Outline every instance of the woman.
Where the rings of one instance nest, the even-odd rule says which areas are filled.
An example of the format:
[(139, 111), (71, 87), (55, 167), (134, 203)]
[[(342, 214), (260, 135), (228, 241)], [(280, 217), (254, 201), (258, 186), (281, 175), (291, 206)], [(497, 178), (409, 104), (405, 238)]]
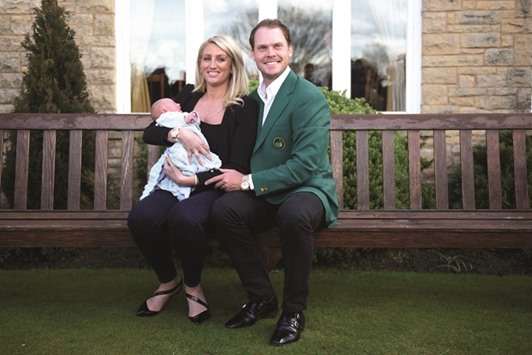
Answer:
[[(157, 189), (136, 204), (129, 213), (128, 226), (134, 240), (149, 264), (155, 272), (160, 283), (155, 293), (139, 306), (137, 316), (152, 316), (158, 314), (167, 302), (182, 289), (183, 281), (178, 275), (172, 259), (172, 248), (175, 247), (183, 271), (185, 292), (188, 304), (188, 318), (197, 325), (210, 318), (210, 311), (200, 282), (207, 237), (206, 229), (212, 204), (229, 188), (221, 183), (219, 188), (204, 183), (209, 179), (220, 174), (220, 170), (212, 170), (191, 176), (185, 176), (167, 159), (164, 168), (164, 173), (179, 185), (195, 187), (188, 199), (180, 201), (168, 191)], [(144, 142), (168, 147), (178, 140), (185, 146), (191, 160), (192, 153), (202, 163), (201, 153), (208, 157), (209, 150), (217, 154), (222, 162), (221, 169), (234, 169), (244, 174), (250, 173), (250, 159), (256, 136), (258, 110), (256, 102), (246, 96), (248, 92), (248, 80), (240, 49), (234, 40), (227, 36), (214, 36), (203, 43), (199, 49), (196, 70), (195, 85), (186, 85), (175, 98), (184, 112), (198, 111), (201, 120), (200, 127), (208, 143), (208, 147), (192, 132), (184, 128), (178, 130), (156, 126), (154, 122), (144, 130)]]

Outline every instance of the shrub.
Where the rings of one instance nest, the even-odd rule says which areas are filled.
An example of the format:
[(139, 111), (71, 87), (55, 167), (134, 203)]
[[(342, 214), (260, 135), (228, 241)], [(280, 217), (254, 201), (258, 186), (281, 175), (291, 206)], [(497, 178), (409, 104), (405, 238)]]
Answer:
[[(14, 112), (25, 113), (90, 113), (95, 112), (89, 101), (86, 82), (78, 48), (74, 40), (74, 31), (70, 29), (66, 23), (67, 16), (63, 8), (59, 7), (56, 0), (42, 0), (42, 8), (35, 8), (35, 20), (32, 26), (32, 36), (26, 35), (21, 45), (27, 52), (28, 68), (23, 78), (20, 95), (14, 99)], [(59, 209), (66, 208), (69, 141), (69, 134), (58, 130), (56, 138), (56, 169), (54, 185), (54, 208)], [(42, 140), (43, 135), (41, 131), (33, 131), (31, 135), (28, 186), (28, 208), (39, 208), (40, 204), (42, 160)], [(88, 205), (92, 202), (93, 177), (90, 172), (94, 162), (94, 133), (84, 134), (82, 156), (82, 205)], [(13, 197), (15, 177), (14, 164), (16, 157), (16, 136), (10, 135), (10, 149), (6, 155), (6, 166), (2, 186), (9, 202), (13, 201)]]
[[(502, 203), (502, 208), (515, 208), (516, 204), (515, 197), (513, 143), (511, 131), (501, 131), (499, 138), (501, 173)], [(478, 209), (485, 209), (489, 208), (489, 200), (487, 158), (487, 149), (485, 145), (478, 144), (473, 147), (474, 174), (475, 194), (475, 207)], [(462, 208), (461, 171), (458, 167), (451, 175), (449, 179), (449, 190), (450, 208)], [(526, 157), (528, 170), (528, 190), (530, 196), (532, 193), (532, 172), (529, 167), (532, 167), (532, 154), (528, 153)], [(528, 151), (532, 150), (532, 136), (527, 136), (527, 143)]]

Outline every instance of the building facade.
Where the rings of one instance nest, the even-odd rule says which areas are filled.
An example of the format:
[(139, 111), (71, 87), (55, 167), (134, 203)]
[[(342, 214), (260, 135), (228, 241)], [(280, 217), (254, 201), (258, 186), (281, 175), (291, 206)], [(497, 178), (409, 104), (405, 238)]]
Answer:
[[(406, 111), (427, 113), (446, 112), (530, 112), (532, 91), (532, 0), (404, 0), (420, 12), (413, 17), (419, 16), (419, 49), (414, 49), (414, 57), (419, 54), (418, 68), (407, 67), (406, 82), (418, 86), (405, 94), (416, 96), (417, 107), (407, 106)], [(125, 112), (120, 106), (120, 98), (130, 94), (130, 83), (124, 83), (119, 74), (123, 67), (124, 47), (118, 44), (122, 29), (117, 12), (125, 0), (58, 0), (58, 4), (66, 9), (70, 15), (68, 24), (75, 32), (87, 79), (88, 89), (92, 105), (100, 113)], [(0, 101), (0, 112), (12, 112), (14, 98), (18, 96), (26, 63), (26, 55), (21, 45), (25, 35), (30, 32), (34, 18), (33, 7), (40, 7), (40, 0), (3, 0), (0, 4)], [(332, 63), (332, 89), (343, 89), (335, 85), (334, 77), (346, 76), (343, 68), (336, 69)], [(339, 28), (338, 17), (332, 16), (332, 33)], [(341, 0), (331, 2), (332, 10), (346, 4)], [(412, 79), (412, 72), (419, 72), (420, 80)], [(352, 0), (351, 6), (356, 6), (356, 0)], [(412, 59), (411, 51), (406, 60)]]

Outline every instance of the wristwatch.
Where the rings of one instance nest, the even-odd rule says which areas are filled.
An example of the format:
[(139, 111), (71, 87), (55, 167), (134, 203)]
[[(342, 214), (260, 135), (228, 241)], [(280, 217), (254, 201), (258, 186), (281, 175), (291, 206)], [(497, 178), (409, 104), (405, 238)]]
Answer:
[(172, 140), (177, 141), (179, 138), (179, 132), (180, 134), (179, 130), (181, 129), (177, 128), (173, 128), (170, 132), (170, 137), (171, 135)]
[(249, 191), (250, 189), (250, 187), (248, 175), (244, 175), (242, 178), (240, 187), (242, 191)]

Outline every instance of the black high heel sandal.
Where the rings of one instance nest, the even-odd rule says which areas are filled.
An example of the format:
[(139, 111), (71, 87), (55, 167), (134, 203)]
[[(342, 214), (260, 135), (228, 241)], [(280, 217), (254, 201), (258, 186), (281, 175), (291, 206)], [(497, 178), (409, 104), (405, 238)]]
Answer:
[(186, 297), (191, 300), (207, 308), (206, 310), (192, 317), (189, 316), (190, 321), (197, 325), (198, 325), (210, 318), (211, 314), (207, 303), (196, 297), (187, 293), (186, 292)]
[(160, 311), (153, 311), (149, 309), (147, 304), (147, 300), (155, 296), (170, 295), (170, 296), (167, 301), (168, 302), (173, 297), (181, 291), (183, 284), (181, 279), (178, 284), (174, 287), (171, 289), (163, 291), (160, 291), (156, 292), (142, 303), (138, 309), (136, 315), (139, 316), (143, 317), (154, 316), (158, 314), (162, 309), (162, 307)]

